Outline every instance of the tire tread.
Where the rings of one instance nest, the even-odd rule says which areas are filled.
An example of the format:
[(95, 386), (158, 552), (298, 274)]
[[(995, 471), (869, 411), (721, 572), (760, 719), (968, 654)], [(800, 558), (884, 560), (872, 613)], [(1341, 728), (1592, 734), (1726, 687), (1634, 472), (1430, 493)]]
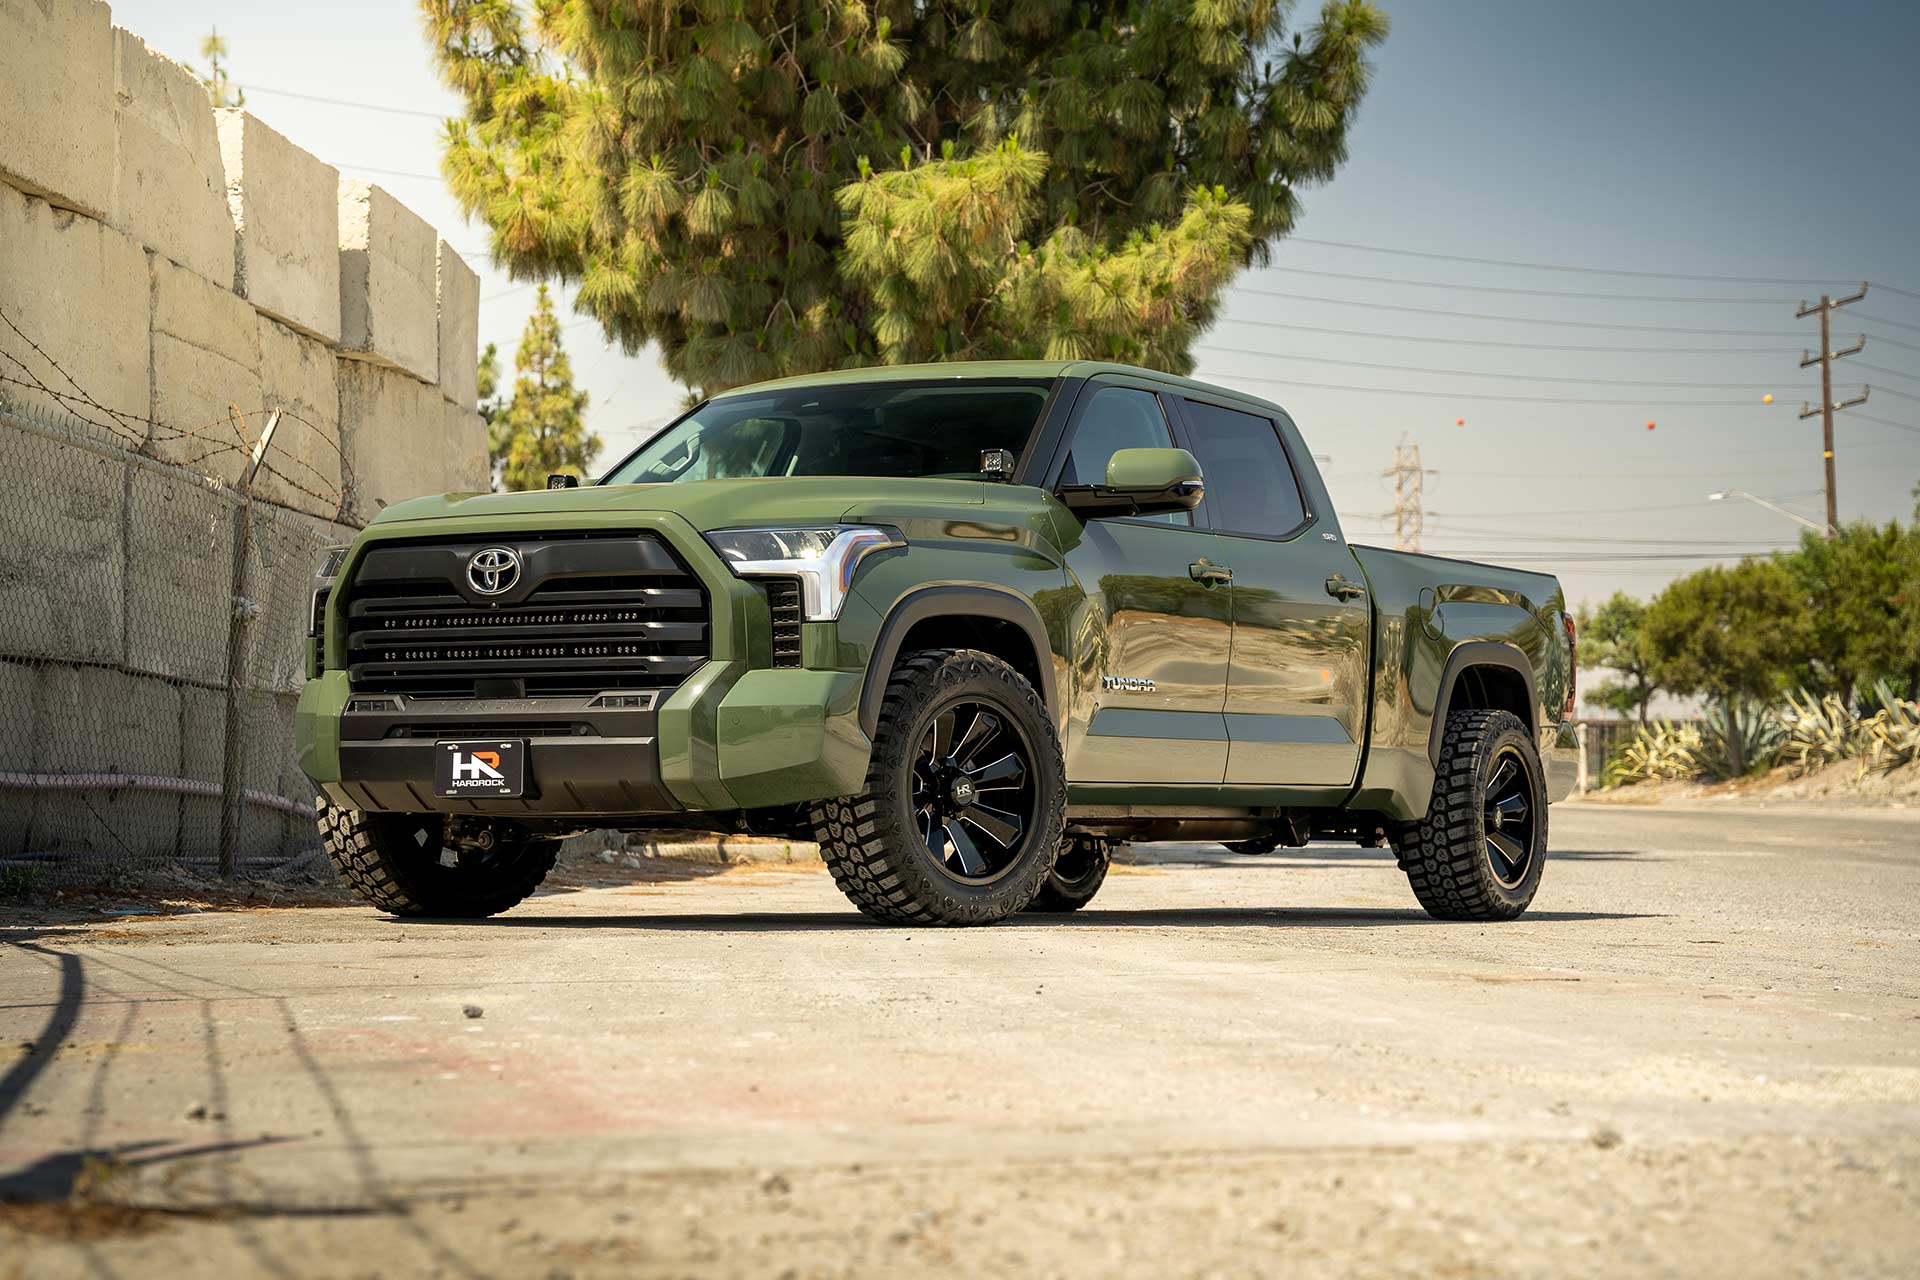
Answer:
[[(1025, 875), (1031, 887), (1009, 895), (1020, 901), (1008, 911), (987, 903), (940, 896), (914, 885), (914, 877), (902, 875), (903, 860), (919, 856), (913, 847), (919, 838), (906, 814), (896, 814), (879, 798), (888, 795), (891, 766), (908, 758), (914, 744), (906, 740), (919, 705), (949, 684), (981, 676), (998, 682), (1012, 699), (1027, 705), (1047, 739), (1035, 745), (1059, 760), (1059, 749), (1046, 708), (1029, 683), (1004, 661), (981, 650), (939, 649), (915, 652), (902, 658), (888, 677), (863, 793), (813, 804), (810, 814), (824, 862), (839, 889), (861, 912), (874, 919), (894, 925), (966, 926), (993, 923), (1030, 902), (1051, 869), (1051, 858), (1036, 859)], [(1050, 849), (1065, 821), (1064, 782), (1043, 790), (1050, 808), (1035, 819), (1053, 833)]]

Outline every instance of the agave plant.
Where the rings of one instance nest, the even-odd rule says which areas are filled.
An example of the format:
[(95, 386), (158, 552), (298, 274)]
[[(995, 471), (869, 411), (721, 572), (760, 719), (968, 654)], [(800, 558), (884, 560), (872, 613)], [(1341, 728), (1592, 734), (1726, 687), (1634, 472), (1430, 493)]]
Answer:
[(1795, 765), (1796, 773), (1805, 774), (1831, 762), (1863, 755), (1870, 742), (1860, 718), (1837, 697), (1830, 694), (1818, 699), (1803, 690), (1787, 694), (1787, 707), (1780, 713), (1786, 733), (1781, 753)]
[(1780, 757), (1787, 733), (1779, 718), (1766, 707), (1745, 707), (1735, 702), (1711, 713), (1700, 730), (1701, 746), (1699, 757), (1703, 772), (1719, 779), (1728, 779), (1771, 767)]
[(1885, 770), (1920, 759), (1920, 703), (1895, 696), (1883, 680), (1874, 686), (1883, 709), (1862, 724), (1862, 774), (1874, 770)]
[(1640, 728), (1639, 732), (1615, 751), (1603, 771), (1602, 784), (1609, 787), (1647, 780), (1684, 780), (1699, 776), (1703, 771), (1701, 762), (1702, 734), (1695, 725), (1658, 721)]

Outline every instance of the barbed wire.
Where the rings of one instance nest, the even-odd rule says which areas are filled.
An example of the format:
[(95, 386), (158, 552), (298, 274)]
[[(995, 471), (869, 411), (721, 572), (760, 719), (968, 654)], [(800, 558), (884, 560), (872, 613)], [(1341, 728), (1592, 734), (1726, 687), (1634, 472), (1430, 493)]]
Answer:
[[(137, 452), (160, 461), (183, 461), (194, 468), (235, 455), (251, 461), (254, 445), (247, 438), (246, 423), (278, 412), (282, 421), (300, 425), (323, 444), (339, 468), (339, 479), (333, 480), (298, 453), (268, 451), (262, 455), (254, 477), (268, 476), (290, 491), (308, 499), (340, 521), (348, 515), (355, 484), (351, 463), (340, 441), (338, 427), (332, 432), (289, 406), (272, 404), (245, 410), (230, 404), (225, 412), (186, 429), (144, 415), (113, 409), (99, 402), (67, 368), (0, 307), (0, 321), (73, 391), (62, 391), (51, 385), (18, 356), (0, 347), (0, 357), (23, 377), (0, 372), (0, 384), (18, 386), (45, 396), (78, 421), (99, 430)], [(186, 444), (194, 446), (185, 459), (168, 459), (156, 450)], [(290, 468), (306, 473), (307, 481), (295, 477)], [(230, 440), (216, 434), (224, 428), (233, 434)]]

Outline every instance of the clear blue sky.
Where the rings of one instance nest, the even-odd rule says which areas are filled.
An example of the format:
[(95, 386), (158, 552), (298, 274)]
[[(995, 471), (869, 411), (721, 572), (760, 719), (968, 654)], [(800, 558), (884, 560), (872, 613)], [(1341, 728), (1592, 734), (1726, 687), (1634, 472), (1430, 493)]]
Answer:
[[(1741, 488), (1820, 514), (1819, 425), (1796, 418), (1818, 383), (1797, 365), (1815, 330), (1793, 316), (1799, 299), (1867, 278), (1920, 293), (1919, 5), (1895, 0), (1789, 4), (1777, 1), (1382, 0), (1395, 22), (1345, 168), (1328, 187), (1306, 192), (1298, 237), (1277, 247), (1272, 268), (1243, 277), (1199, 353), (1198, 376), (1262, 393), (1288, 406), (1320, 453), (1351, 538), (1383, 540), (1394, 441), (1410, 431), (1425, 455), (1428, 549), (1555, 569), (1576, 601), (1621, 588), (1643, 595), (1702, 562), (1793, 541), (1795, 526), (1757, 506), (1704, 500), (1710, 489)], [(122, 0), (114, 18), (173, 56), (196, 62), (198, 41), (216, 23), (230, 43), (234, 75), (263, 119), (350, 174), (380, 182), (439, 227), (483, 272), (482, 336), (511, 353), (532, 299), (484, 262), (484, 231), (464, 224), (438, 181), (437, 121), (457, 105), (433, 76), (411, 2), (347, 0), (326, 10), (228, 0)], [(1920, 399), (1920, 359), (1920, 299), (1877, 291), (1838, 322), (1837, 340), (1870, 334), (1864, 360), (1898, 376), (1840, 366), (1838, 391), (1876, 386), (1867, 412), (1914, 430), (1843, 418), (1837, 446), (1842, 517), (1905, 518), (1920, 471)], [(607, 350), (590, 323), (575, 323), (566, 340), (594, 400), (589, 419), (615, 452), (677, 406), (681, 392), (650, 359)], [(1792, 279), (1785, 285), (1519, 269), (1409, 255), (1433, 254), (1645, 272)], [(427, 115), (392, 114), (306, 101), (290, 93), (365, 102)], [(1648, 348), (1634, 351), (1539, 350), (1496, 343)], [(1678, 333), (1681, 329), (1755, 331), (1753, 336)], [(1576, 326), (1657, 326), (1658, 332)]]

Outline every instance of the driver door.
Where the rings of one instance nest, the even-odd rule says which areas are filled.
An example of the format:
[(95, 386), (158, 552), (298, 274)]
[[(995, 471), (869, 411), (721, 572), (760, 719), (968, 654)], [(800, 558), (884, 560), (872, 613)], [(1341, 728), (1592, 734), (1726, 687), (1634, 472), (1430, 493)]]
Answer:
[[(1224, 716), (1231, 638), (1231, 586), (1202, 571), (1223, 563), (1217, 538), (1184, 511), (1145, 517), (1079, 517), (1061, 505), (1055, 508), (1068, 570), (1087, 597), (1072, 630), (1072, 687), (1065, 745), (1067, 774), (1070, 783), (1149, 783), (1221, 785), (1229, 751)], [(1162, 398), (1150, 387), (1102, 377), (1084, 387), (1067, 433), (1068, 449), (1049, 485), (1104, 482), (1108, 460), (1117, 449), (1177, 447)]]

